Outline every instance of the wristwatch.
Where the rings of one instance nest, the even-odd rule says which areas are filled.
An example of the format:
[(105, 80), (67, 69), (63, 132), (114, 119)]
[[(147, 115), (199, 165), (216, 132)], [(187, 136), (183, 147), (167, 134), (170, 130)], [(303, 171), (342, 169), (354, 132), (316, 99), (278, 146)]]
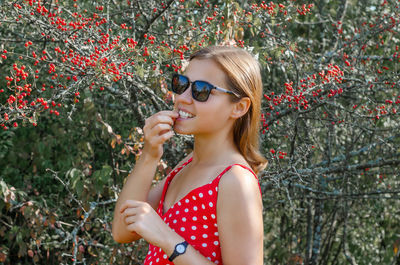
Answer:
[(185, 253), (188, 245), (188, 242), (185, 241), (181, 243), (178, 243), (175, 247), (174, 251), (168, 259), (169, 261), (173, 261), (176, 257)]

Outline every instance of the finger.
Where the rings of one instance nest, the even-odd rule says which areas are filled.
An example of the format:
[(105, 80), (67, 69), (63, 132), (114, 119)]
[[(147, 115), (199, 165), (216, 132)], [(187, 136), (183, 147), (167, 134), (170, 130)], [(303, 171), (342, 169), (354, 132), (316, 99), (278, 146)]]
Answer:
[(128, 225), (127, 226), (127, 230), (133, 233), (136, 233), (140, 235), (137, 231), (138, 229), (138, 227), (136, 223), (135, 222)]
[(157, 124), (154, 128), (155, 135), (158, 135), (159, 136), (167, 132), (172, 131), (172, 126), (169, 124)]
[(156, 126), (157, 128), (153, 131), (149, 135), (145, 136), (145, 142), (149, 144), (149, 146), (156, 147), (162, 144), (167, 140), (171, 138), (174, 134), (174, 132), (171, 126), (163, 124), (162, 126), (161, 124)]
[(127, 200), (121, 205), (120, 210), (121, 214), (123, 212), (128, 208), (131, 208), (138, 207), (138, 201), (132, 200)]
[(125, 218), (124, 217), (124, 222), (127, 226), (131, 224), (134, 224), (135, 222), (135, 216), (129, 216)]
[(174, 131), (171, 130), (171, 131), (166, 132), (159, 136), (154, 139), (154, 143), (157, 144), (161, 145), (162, 144), (168, 140), (173, 136), (175, 135)]
[(121, 214), (126, 217), (131, 216), (137, 215), (139, 211), (138, 209), (140, 208), (137, 207), (129, 207), (125, 209)]
[(172, 126), (174, 122), (174, 120), (178, 117), (178, 113), (175, 111), (161, 111), (150, 117), (145, 121), (145, 126), (146, 126), (150, 129), (151, 129), (156, 125), (160, 123), (166, 123), (171, 125)]
[(168, 116), (156, 116), (158, 117), (154, 117), (153, 119), (150, 123), (148, 127), (151, 130), (155, 128), (155, 126), (159, 125), (160, 124), (166, 124), (172, 126), (174, 125), (175, 119), (172, 118)]
[(157, 112), (160, 114), (170, 116), (172, 118), (177, 118), (179, 116), (177, 110), (171, 110), (173, 111), (168, 110), (163, 111)]
[(145, 140), (149, 140), (156, 136), (160, 135), (160, 132), (163, 131), (168, 130), (172, 130), (172, 128), (173, 124), (169, 123), (157, 123), (155, 124), (145, 125), (144, 130), (143, 128)]
[(166, 124), (160, 123), (156, 125), (150, 130), (151, 131), (145, 132), (145, 137), (146, 139), (150, 139), (154, 137), (154, 136), (158, 136), (165, 132), (172, 130), (172, 126), (170, 124)]

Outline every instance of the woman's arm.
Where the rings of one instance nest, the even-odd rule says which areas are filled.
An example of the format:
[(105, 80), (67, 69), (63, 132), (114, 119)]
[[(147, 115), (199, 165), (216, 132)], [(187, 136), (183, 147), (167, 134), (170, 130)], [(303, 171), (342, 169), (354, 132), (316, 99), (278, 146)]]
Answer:
[(141, 238), (137, 233), (127, 231), (126, 225), (121, 215), (120, 210), (121, 206), (125, 201), (130, 200), (147, 201), (147, 198), (156, 169), (158, 162), (157, 160), (142, 154), (138, 160), (133, 170), (129, 175), (119, 196), (115, 208), (114, 213), (114, 217), (112, 225), (112, 233), (114, 240), (120, 243), (128, 243), (137, 240)]
[(218, 216), (217, 221), (222, 258), (224, 264), (233, 265), (240, 265), (244, 264), (263, 265), (263, 243), (264, 233), (263, 229), (262, 200), (257, 180), (251, 172), (239, 166), (233, 166), (221, 179), (219, 185), (217, 208), (217, 212)]
[(112, 227), (112, 232), (114, 240), (120, 243), (128, 243), (139, 239), (141, 237), (137, 233), (128, 230), (124, 217), (121, 213), (121, 206), (128, 200), (133, 200), (146, 202), (149, 201), (152, 205), (156, 204), (156, 200), (160, 198), (161, 184), (155, 187), (152, 192), (149, 193), (154, 175), (156, 171), (157, 165), (163, 153), (163, 143), (169, 139), (174, 135), (172, 128), (175, 118), (179, 115), (175, 112), (171, 111), (161, 111), (147, 119), (144, 128), (143, 127), (145, 142), (143, 151), (132, 172), (129, 174), (117, 201), (114, 212), (114, 217)]

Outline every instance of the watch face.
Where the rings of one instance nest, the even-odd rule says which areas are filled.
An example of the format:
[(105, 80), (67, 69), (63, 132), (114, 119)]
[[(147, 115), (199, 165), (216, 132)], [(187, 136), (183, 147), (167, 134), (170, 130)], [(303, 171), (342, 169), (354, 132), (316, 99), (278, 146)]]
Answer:
[(178, 253), (182, 254), (185, 250), (185, 249), (184, 245), (178, 244), (180, 245), (177, 245), (176, 249)]

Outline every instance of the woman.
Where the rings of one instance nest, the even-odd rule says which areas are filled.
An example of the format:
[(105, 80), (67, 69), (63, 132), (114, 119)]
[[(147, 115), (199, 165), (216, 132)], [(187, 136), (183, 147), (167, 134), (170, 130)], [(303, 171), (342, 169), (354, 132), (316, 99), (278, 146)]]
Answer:
[[(145, 143), (142, 153), (133, 170), (128, 177), (116, 205), (112, 231), (114, 239), (122, 244), (144, 238), (150, 245), (144, 264), (241, 264), (263, 264), (263, 232), (262, 201), (259, 184), (256, 175), (266, 165), (266, 160), (260, 154), (258, 148), (258, 137), (262, 88), (259, 64), (250, 54), (239, 48), (216, 46), (202, 49), (191, 56), (185, 75), (174, 75), (172, 79), (172, 89), (175, 94), (174, 111), (161, 111), (147, 119), (144, 128)], [(180, 134), (194, 134), (194, 145), (193, 152), (180, 162), (168, 177), (153, 187), (151, 185), (158, 163), (163, 153), (163, 144), (174, 135), (174, 131)]]

